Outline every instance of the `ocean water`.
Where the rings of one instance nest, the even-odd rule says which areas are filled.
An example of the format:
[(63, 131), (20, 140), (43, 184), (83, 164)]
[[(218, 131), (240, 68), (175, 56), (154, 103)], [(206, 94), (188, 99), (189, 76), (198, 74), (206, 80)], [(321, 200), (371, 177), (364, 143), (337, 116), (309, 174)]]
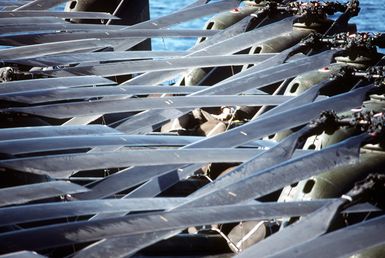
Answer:
[[(385, 0), (360, 0), (361, 11), (359, 16), (352, 19), (350, 23), (356, 23), (359, 31), (380, 32), (385, 32)], [(194, 1), (191, 0), (150, 0), (151, 18), (155, 18), (161, 16), (171, 13), (186, 6)], [(186, 50), (192, 46), (195, 43), (195, 39), (153, 39), (153, 49), (158, 50)], [(197, 29), (202, 28), (209, 17), (187, 22), (174, 27), (182, 29), (184, 28)], [(339, 2), (345, 2), (344, 0)]]

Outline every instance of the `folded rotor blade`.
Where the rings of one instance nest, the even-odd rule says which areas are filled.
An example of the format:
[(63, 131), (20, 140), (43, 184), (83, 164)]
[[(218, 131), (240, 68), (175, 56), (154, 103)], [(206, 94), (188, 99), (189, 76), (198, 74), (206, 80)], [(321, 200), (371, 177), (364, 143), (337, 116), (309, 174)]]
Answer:
[(313, 102), (317, 97), (318, 96), (321, 89), (335, 83), (335, 80), (325, 80), (313, 86), (295, 98), (291, 100), (289, 100), (285, 103), (281, 105), (277, 106), (258, 116), (253, 118), (254, 119), (259, 119), (283, 112), (290, 109), (294, 109), (297, 107)]
[[(135, 36), (139, 35), (146, 36), (146, 38), (159, 37), (181, 37), (183, 35), (190, 34), (185, 37), (195, 37), (188, 32), (190, 32), (201, 35), (202, 34), (216, 35), (215, 32), (205, 32), (198, 30), (195, 31), (191, 30), (175, 30), (171, 31), (161, 30), (158, 31), (154, 30), (129, 30), (125, 31), (117, 30), (108, 30), (108, 32), (103, 32), (101, 29), (92, 31), (81, 31), (88, 29), (85, 27), (72, 27), (78, 30), (69, 31), (55, 32), (49, 31), (36, 33), (16, 35), (5, 35), (0, 38), (0, 43), (4, 45), (15, 46), (24, 46), (29, 45), (51, 43), (63, 41), (93, 38), (104, 39), (115, 39), (114, 47), (126, 38), (136, 38)], [(26, 30), (29, 28), (25, 27), (22, 29)], [(35, 31), (31, 26), (30, 30)], [(121, 50), (116, 52), (122, 52)]]
[(0, 189), (0, 206), (6, 206), (10, 205), (26, 203), (32, 201), (69, 194), (73, 194), (87, 191), (87, 189), (78, 185), (61, 181), (52, 181), (50, 182), (33, 184), (13, 187), (5, 188)]
[[(3, 36), (9, 36), (14, 35), (17, 42), (17, 40), (19, 35), (17, 34), (30, 32), (31, 33), (39, 33), (50, 32), (52, 33), (60, 31), (66, 31), (70, 32), (81, 31), (97, 31), (101, 32), (102, 31), (105, 33), (110, 31), (119, 30), (125, 27), (117, 25), (113, 25), (105, 26), (107, 25), (89, 24), (77, 24), (65, 22), (60, 23), (48, 23), (26, 24), (21, 24), (11, 25), (0, 27), (0, 34)], [(48, 17), (45, 19), (51, 19), (51, 20), (55, 19), (59, 21), (63, 21), (61, 19), (53, 17)], [(38, 17), (33, 19), (39, 19)]]
[(232, 184), (245, 178), (252, 175), (256, 172), (278, 164), (287, 160), (291, 158), (297, 146), (299, 140), (303, 135), (307, 135), (313, 128), (308, 126), (295, 133), (294, 133), (275, 146), (270, 149), (265, 151), (260, 154), (255, 156), (249, 160), (234, 169), (227, 174), (223, 176), (194, 192), (191, 197), (201, 196), (210, 192), (216, 191)]
[(91, 52), (93, 50), (108, 47), (111, 45), (111, 40), (86, 39), (84, 40), (78, 40), (53, 43), (42, 44), (29, 46), (20, 47), (5, 49), (0, 50), (0, 60), (6, 59), (21, 58), (30, 58), (50, 55), (64, 53), (68, 52), (83, 51), (87, 51)]
[(1, 0), (0, 3), (3, 6), (16, 4), (14, 5), (23, 5), (27, 3), (31, 2), (31, 0), (21, 0), (16, 2), (13, 0)]
[(14, 128), (4, 129), (0, 129), (0, 141), (8, 141), (12, 140), (33, 138), (62, 136), (91, 135), (117, 134), (121, 133), (109, 127), (102, 125), (89, 125), (87, 126), (50, 126), (28, 127)]
[[(74, 171), (124, 167), (146, 165), (151, 166), (169, 164), (167, 165), (200, 163), (233, 163), (242, 162), (261, 152), (260, 150), (252, 149), (245, 149), (202, 149), (180, 150), (137, 150), (113, 152), (91, 153), (85, 153), (67, 154), (21, 158), (17, 158), (4, 160), (0, 160), (0, 166), (4, 168), (10, 168), (15, 170), (45, 175), (48, 174), (53, 177), (58, 178), (69, 177)], [(133, 178), (132, 185), (142, 181), (142, 175), (133, 173), (131, 176)], [(71, 160), (70, 164), (67, 160)]]
[(4, 11), (0, 12), (0, 18), (24, 17), (55, 17), (69, 19), (73, 18), (80, 19), (109, 19), (114, 20), (119, 19), (119, 18), (108, 13), (100, 12), (62, 12), (40, 11), (19, 11), (15, 12)]
[[(210, 192), (190, 202), (183, 205), (183, 207), (190, 207), (199, 201), (201, 206), (203, 202), (207, 207), (214, 204), (229, 204), (261, 197), (269, 193), (273, 192), (291, 184), (319, 174), (325, 171), (331, 170), (340, 167), (354, 164), (358, 162), (360, 147), (370, 137), (364, 133), (316, 152), (312, 153), (292, 159), (267, 169), (259, 171), (250, 176), (218, 190), (213, 193)], [(305, 169), (297, 169), (299, 168), (307, 168)]]
[[(221, 82), (217, 83), (217, 85), (228, 83), (228, 82), (233, 81), (256, 72), (285, 63), (288, 59), (291, 53), (297, 49), (299, 44), (296, 44), (296, 45), (285, 50), (265, 61), (254, 65), (254, 66), (247, 69), (227, 78), (227, 79), (221, 81)], [(306, 56), (303, 57), (306, 58)]]
[(107, 200), (77, 201), (36, 204), (26, 205), (15, 207), (7, 207), (0, 209), (0, 226), (11, 225), (30, 222), (41, 221), (60, 218), (87, 215), (98, 213), (123, 211), (128, 213), (134, 211), (151, 211), (167, 209), (183, 203), (185, 198), (140, 198), (134, 199), (132, 198), (128, 200), (111, 199)]
[[(190, 51), (196, 53), (192, 55), (196, 55), (198, 51), (203, 49), (208, 50), (210, 52), (215, 49), (207, 48), (212, 45), (217, 44), (220, 42), (223, 42), (229, 39), (239, 35), (243, 33), (246, 33), (249, 27), (249, 26), (253, 19), (253, 17), (249, 16), (248, 16), (243, 19), (228, 27), (220, 31), (215, 35), (209, 38), (206, 38), (203, 42), (199, 42), (199, 44), (193, 46), (189, 49)], [(286, 27), (281, 24), (282, 30), (286, 30)], [(221, 53), (224, 54), (230, 54), (228, 53)], [(223, 50), (219, 50), (217, 51), (221, 51)]]
[(270, 257), (275, 257), (302, 258), (311, 256), (316, 258), (325, 257), (348, 257), (362, 250), (365, 250), (385, 243), (385, 237), (383, 233), (385, 228), (385, 216), (382, 216), (352, 225), (324, 235), (281, 253)]
[(15, 9), (14, 11), (31, 10), (47, 10), (60, 4), (68, 2), (68, 0), (35, 0), (31, 2)]
[(40, 90), (15, 92), (4, 94), (0, 94), (0, 99), (4, 100), (30, 104), (53, 102), (61, 100), (71, 100), (88, 99), (96, 97), (119, 96), (135, 96), (151, 94), (190, 94), (205, 88), (201, 86), (197, 87), (193, 87), (185, 86), (187, 87), (164, 86), (122, 86), (118, 87), (114, 86), (100, 86), (98, 87), (92, 87), (72, 88), (60, 87), (44, 90)]
[(43, 25), (48, 23), (51, 24), (62, 24), (66, 23), (65, 21), (59, 18), (55, 17), (48, 17), (42, 16), (44, 17), (19, 17), (5, 18), (1, 18), (0, 28), (12, 26), (22, 26), (34, 24), (43, 24)]
[(245, 55), (223, 56), (188, 57), (178, 58), (173, 58), (161, 60), (132, 61), (106, 64), (102, 64), (90, 66), (71, 67), (58, 70), (37, 71), (36, 73), (43, 74), (54, 77), (62, 77), (74, 75), (100, 75), (106, 77), (156, 71), (182, 70), (187, 68), (210, 67), (217, 67), (233, 65), (241, 65), (259, 63), (275, 55), (273, 54), (262, 54), (258, 55)]
[(239, 6), (240, 2), (239, 0), (221, 0), (216, 2), (210, 3), (203, 5), (198, 5), (194, 7), (188, 7), (181, 10), (162, 17), (146, 21), (127, 27), (127, 29), (152, 29), (163, 28), (183, 22), (209, 15), (218, 13), (224, 11), (228, 11)]
[(88, 76), (80, 77), (74, 76), (76, 77), (68, 77), (64, 80), (61, 78), (51, 78), (39, 79), (16, 81), (6, 82), (1, 84), (0, 90), (0, 94), (10, 94), (14, 92), (33, 91), (45, 89), (61, 88), (62, 87), (66, 88), (73, 87), (91, 86), (108, 85), (113, 85), (117, 83), (102, 77), (96, 76)]
[[(239, 6), (240, 0), (223, 0), (221, 1), (207, 4), (194, 7), (193, 8), (183, 9), (174, 13), (155, 19), (136, 24), (132, 26), (128, 27), (128, 29), (155, 29), (166, 28), (173, 25), (209, 15), (218, 13), (223, 11), (230, 10), (238, 6)], [(124, 51), (136, 45), (145, 40), (145, 38), (137, 39), (127, 40), (119, 45), (115, 50), (120, 50)]]
[[(222, 206), (189, 210), (177, 211), (166, 213), (159, 213), (147, 215), (133, 215), (126, 217), (103, 220), (67, 223), (29, 229), (6, 233), (0, 235), (0, 245), (2, 250), (11, 251), (23, 249), (28, 249), (37, 250), (51, 247), (69, 245), (96, 240), (101, 238), (149, 232), (160, 230), (173, 229), (182, 229), (189, 226), (202, 225), (207, 225), (217, 223), (226, 223), (240, 221), (282, 217), (299, 216), (307, 214), (320, 206), (315, 202), (310, 202), (307, 206), (302, 203), (274, 203)], [(30, 241), (32, 236), (35, 241)]]
[(42, 256), (42, 255), (35, 253), (37, 252), (25, 251), (19, 251), (21, 252), (10, 253), (2, 255), (0, 255), (0, 258), (44, 258), (47, 256)]
[[(94, 38), (110, 40), (115, 39), (114, 47), (121, 42), (130, 38), (134, 39), (140, 37), (146, 38), (167, 37), (210, 37), (218, 32), (214, 30), (176, 30), (154, 29), (145, 29), (119, 30), (121, 27), (115, 27), (102, 25), (76, 24), (39, 24), (34, 26), (30, 25), (25, 25), (6, 27), (0, 28), (0, 34), (10, 34), (12, 35), (4, 35), (0, 40), (1, 44), (13, 46), (19, 46), (35, 44), (50, 43), (64, 41), (84, 39)], [(25, 32), (33, 32), (33, 34), (13, 35), (11, 34), (16, 33)], [(57, 31), (65, 31), (61, 32), (57, 33)]]
[[(298, 246), (306, 242), (316, 238), (326, 233), (338, 210), (345, 201), (341, 199), (336, 199), (318, 210), (304, 217), (299, 221), (279, 231), (256, 245), (252, 246), (244, 251), (236, 257), (242, 258), (251, 257), (255, 257), (255, 255), (268, 256), (273, 256), (278, 253), (280, 253), (284, 250), (292, 248), (294, 246)], [(297, 236), (294, 238), (291, 236)]]
[[(195, 164), (191, 165), (187, 165), (176, 170), (171, 169), (170, 171), (161, 176), (157, 177), (157, 176), (153, 177), (124, 196), (122, 199), (139, 198), (146, 196), (150, 197), (154, 197), (160, 194), (179, 182), (192, 176), (193, 174), (204, 166), (203, 164)], [(98, 214), (91, 218), (93, 219), (100, 219), (114, 217), (123, 216), (127, 214), (122, 212), (123, 213), (102, 214)]]
[(183, 8), (184, 9), (195, 8), (193, 7), (201, 6), (208, 3), (210, 0), (198, 0), (193, 3)]
[(346, 30), (349, 20), (357, 14), (354, 14), (351, 9), (357, 7), (352, 7), (352, 5), (349, 5), (345, 12), (340, 15), (333, 23), (329, 28), (324, 34), (325, 35), (334, 35), (341, 32), (341, 27), (343, 28), (342, 30)]
[[(81, 257), (81, 255), (91, 255), (89, 254), (97, 255), (101, 255), (106, 254), (106, 251), (110, 249), (109, 254), (116, 256), (124, 256), (125, 254), (134, 253), (132, 250), (137, 247), (137, 242), (142, 241), (137, 237), (141, 236), (145, 239), (149, 239), (153, 238), (157, 234), (162, 235), (166, 235), (168, 231), (162, 231), (158, 232), (154, 232), (151, 234), (139, 234), (130, 236), (114, 238), (101, 241), (82, 250), (74, 257)], [(327, 205), (334, 200), (329, 201), (325, 200), (323, 206)], [(295, 239), (291, 234), (290, 238)], [(136, 240), (134, 240), (136, 236)], [(322, 206), (319, 207), (322, 208)]]
[(126, 51), (122, 52), (118, 51), (112, 52), (100, 52), (84, 53), (66, 54), (44, 57), (33, 58), (23, 59), (19, 59), (5, 60), (5, 62), (10, 62), (33, 66), (41, 66), (39, 67), (48, 66), (67, 65), (72, 64), (89, 62), (116, 61), (124, 61), (134, 59), (166, 58), (182, 56), (186, 54), (186, 52), (166, 51)]
[(188, 98), (182, 97), (150, 98), (129, 99), (117, 100), (96, 101), (68, 103), (37, 106), (22, 108), (9, 108), (2, 111), (9, 112), (24, 113), (53, 118), (67, 118), (94, 115), (101, 115), (111, 113), (116, 113), (138, 111), (153, 109), (191, 108), (230, 106), (243, 106), (248, 105), (252, 106), (267, 105), (278, 105), (294, 97), (288, 96), (274, 96), (257, 95), (253, 96), (194, 96)]
[[(105, 130), (109, 127), (101, 126), (89, 126), (85, 127), (65, 126), (60, 127), (41, 127), (37, 128), (34, 135), (30, 134), (22, 135), (26, 138), (9, 139), (7, 138), (0, 141), (0, 153), (6, 153), (12, 155), (31, 153), (47, 152), (57, 150), (68, 150), (106, 146), (146, 147), (153, 146), (183, 146), (197, 141), (202, 139), (202, 137), (198, 137), (155, 135), (127, 135), (119, 134), (118, 131), (110, 130)], [(21, 135), (27, 130), (18, 130), (12, 129)], [(9, 136), (9, 133), (5, 133), (0, 130), (0, 136)], [(257, 142), (247, 146), (261, 147)], [(48, 131), (51, 134), (49, 135), (40, 131), (42, 130)], [(45, 135), (40, 137), (36, 134)], [(63, 131), (59, 129), (63, 127)], [(14, 131), (12, 136), (16, 134)]]

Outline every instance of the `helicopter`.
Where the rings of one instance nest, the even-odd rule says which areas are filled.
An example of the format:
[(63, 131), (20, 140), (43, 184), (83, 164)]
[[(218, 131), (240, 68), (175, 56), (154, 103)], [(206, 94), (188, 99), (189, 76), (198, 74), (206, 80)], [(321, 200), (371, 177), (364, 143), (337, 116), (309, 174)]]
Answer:
[[(385, 247), (384, 229), (385, 225), (383, 193), (385, 189), (384, 114), (385, 58), (379, 49), (385, 48), (385, 33), (360, 32), (350, 19), (361, 14), (358, 0), (342, 3), (331, 1), (278, 1), (198, 0), (171, 14), (150, 20), (148, 1), (56, 0), (0, 1), (0, 44), (10, 46), (0, 50), (0, 170), (0, 257), (310, 257), (381, 257)], [(196, 38), (196, 44), (186, 51), (151, 51), (150, 38)], [(173, 25), (210, 15), (203, 29), (174, 29)], [(66, 3), (64, 12), (51, 11), (52, 7)]]

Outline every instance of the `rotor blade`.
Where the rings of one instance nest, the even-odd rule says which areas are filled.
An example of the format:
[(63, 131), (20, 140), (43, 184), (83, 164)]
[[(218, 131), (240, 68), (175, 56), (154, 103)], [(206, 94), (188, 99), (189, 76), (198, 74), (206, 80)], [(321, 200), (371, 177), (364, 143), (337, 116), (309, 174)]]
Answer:
[[(252, 89), (259, 89), (266, 86), (295, 76), (315, 69), (319, 69), (330, 64), (331, 57), (336, 52), (332, 51), (327, 51), (320, 54), (288, 63), (282, 64), (254, 73), (247, 75), (236, 80), (223, 84), (218, 84), (211, 87), (206, 90), (194, 93), (193, 95), (224, 95), (237, 94)], [(128, 133), (137, 133), (154, 129), (155, 125), (159, 125), (171, 119), (174, 119), (190, 111), (190, 109), (185, 109), (181, 110), (170, 110), (166, 112), (152, 111), (146, 113), (142, 115), (139, 114), (127, 119), (128, 120), (117, 127), (118, 130)], [(150, 121), (152, 125), (148, 125)]]
[[(239, 258), (253, 257), (257, 254), (263, 256), (272, 256), (294, 246), (297, 246), (316, 238), (326, 233), (338, 210), (345, 201), (341, 199), (336, 199), (318, 210), (306, 216), (301, 218), (301, 220), (279, 231), (268, 238), (250, 247), (238, 255)], [(291, 236), (297, 236), (294, 238)]]
[(14, 128), (4, 129), (0, 129), (0, 141), (8, 141), (20, 139), (36, 138), (43, 137), (67, 136), (86, 135), (92, 135), (117, 134), (121, 133), (109, 127), (102, 125), (89, 125), (87, 126), (48, 126), (28, 127)]
[(27, 3), (31, 1), (29, 0), (21, 0), (16, 2), (13, 0), (1, 0), (0, 3), (3, 6), (10, 5), (14, 5), (12, 4), (18, 5), (16, 4), (22, 5)]
[[(4, 34), (3, 36), (16, 34), (14, 38), (17, 39), (18, 35), (17, 34), (29, 32), (39, 33), (50, 32), (52, 33), (60, 31), (68, 31), (66, 32), (74, 31), (72, 32), (79, 31), (87, 31), (104, 32), (104, 33), (123, 29), (126, 26), (118, 25), (111, 25), (87, 24), (83, 24), (69, 23), (62, 20), (58, 18), (52, 17), (43, 17), (43, 18), (52, 20), (63, 21), (60, 23), (53, 23), (51, 24), (47, 23), (27, 24), (17, 24), (10, 26), (11, 25), (5, 26), (0, 26), (0, 34)], [(40, 19), (38, 17), (33, 19)], [(22, 18), (27, 19), (29, 18)], [(23, 19), (19, 18), (17, 19)]]
[[(156, 135), (125, 135), (109, 127), (102, 125), (88, 125), (86, 126), (49, 126), (27, 127), (4, 129), (0, 129), (0, 144), (4, 146), (4, 153), (14, 154), (19, 153), (30, 153), (35, 151), (40, 152), (70, 148), (71, 149), (94, 146), (100, 144), (108, 144), (110, 139), (115, 139), (119, 138), (128, 140), (122, 145), (133, 146), (183, 146), (200, 140), (204, 137), (194, 136), (182, 136)], [(241, 146), (247, 148), (270, 148), (276, 144), (265, 140), (258, 140)]]
[(0, 226), (13, 225), (23, 223), (48, 220), (76, 216), (90, 215), (98, 213), (123, 211), (127, 213), (134, 211), (149, 211), (162, 210), (174, 207), (186, 201), (185, 198), (133, 198), (125, 200), (114, 199), (106, 200), (78, 201), (36, 204), (26, 205), (15, 207), (7, 207), (0, 209)]
[(112, 44), (110, 40), (90, 39), (83, 39), (85, 40), (64, 41), (66, 42), (51, 43), (20, 47), (5, 49), (0, 50), (0, 59), (3, 59), (30, 58), (51, 55), (69, 52), (82, 51), (89, 51), (102, 48), (108, 47)]
[(209, 206), (214, 204), (229, 204), (261, 197), (269, 193), (273, 192), (291, 184), (319, 174), (323, 172), (343, 166), (351, 165), (357, 163), (361, 145), (370, 137), (364, 133), (316, 152), (304, 155), (287, 161), (267, 169), (259, 171), (250, 176), (218, 190), (214, 192), (209, 192), (190, 202), (183, 205), (183, 207), (191, 207), (195, 205), (199, 202), (202, 205)]
[(47, 10), (60, 4), (68, 2), (68, 0), (35, 0), (31, 2), (15, 9), (14, 10), (14, 11), (31, 10)]
[(2, 255), (0, 255), (0, 258), (44, 258), (47, 256), (42, 256), (42, 255), (35, 253), (37, 252), (25, 251), (19, 251), (21, 252), (10, 253)]
[(132, 61), (107, 64), (102, 64), (90, 66), (70, 67), (57, 70), (52, 70), (38, 71), (35, 73), (56, 77), (62, 77), (74, 75), (100, 75), (106, 77), (156, 71), (182, 70), (188, 68), (211, 67), (218, 67), (232, 65), (241, 65), (259, 63), (275, 55), (273, 54), (260, 54), (256, 55), (245, 55), (223, 56), (188, 57), (163, 59), (164, 60), (154, 60)]
[(352, 12), (352, 5), (349, 5), (345, 12), (338, 17), (324, 34), (323, 33), (324, 36), (329, 35), (334, 35), (339, 33), (343, 31), (341, 31), (341, 25), (343, 29), (343, 30), (347, 28), (349, 20), (357, 14), (352, 14), (356, 12)]
[(50, 66), (65, 65), (81, 63), (89, 62), (116, 61), (124, 61), (132, 59), (139, 59), (162, 58), (166, 58), (182, 56), (188, 52), (166, 51), (126, 51), (124, 52), (116, 51), (113, 52), (100, 52), (84, 53), (66, 54), (44, 57), (21, 59), (4, 60), (4, 62), (10, 62), (33, 66)]
[(382, 210), (378, 207), (374, 206), (373, 204), (367, 203), (359, 203), (351, 207), (349, 207), (342, 211), (343, 212), (352, 213), (350, 214), (358, 213), (375, 212), (381, 212)]
[[(39, 24), (34, 26), (30, 25), (25, 25), (5, 27), (0, 28), (0, 34), (8, 34), (24, 32), (33, 32), (33, 34), (13, 35), (5, 35), (1, 38), (0, 43), (12, 46), (19, 46), (45, 43), (94, 38), (110, 40), (115, 39), (115, 46), (127, 38), (136, 38), (141, 37), (145, 38), (168, 37), (210, 37), (218, 32), (214, 30), (176, 30), (154, 29), (146, 29), (119, 30), (119, 28), (104, 25), (74, 24)], [(57, 31), (66, 31), (62, 32), (57, 33)], [(104, 28), (99, 26), (104, 26)]]
[[(208, 47), (212, 45), (217, 44), (220, 42), (223, 42), (229, 39), (239, 35), (247, 32), (251, 23), (254, 17), (248, 16), (230, 26), (220, 31), (215, 35), (209, 38), (206, 38), (203, 42), (199, 42), (199, 44), (192, 46), (189, 50), (196, 53), (192, 55), (196, 55), (198, 51), (203, 49), (208, 50), (209, 50), (210, 53), (213, 49), (209, 48)], [(283, 31), (287, 28), (285, 26), (281, 24), (281, 27)], [(278, 19), (276, 22), (280, 22)], [(259, 27), (255, 29), (255, 30), (259, 29)], [(225, 54), (227, 53), (223, 53), (221, 54)]]
[(88, 99), (96, 97), (119, 96), (135, 96), (151, 94), (190, 94), (206, 88), (201, 86), (197, 87), (183, 86), (185, 87), (165, 86), (122, 86), (118, 87), (114, 86), (100, 86), (98, 87), (93, 87), (71, 88), (61, 87), (50, 89), (29, 91), (15, 92), (4, 94), (0, 94), (0, 99), (10, 101), (31, 104), (53, 102), (61, 100), (71, 100)]
[(193, 7), (201, 6), (208, 3), (210, 0), (198, 0), (193, 3), (183, 8), (184, 9), (195, 8)]
[(225, 175), (212, 182), (201, 188), (192, 194), (191, 193), (191, 197), (201, 196), (206, 194), (210, 192), (216, 191), (248, 177), (252, 175), (256, 172), (273, 166), (283, 162), (290, 159), (294, 152), (297, 147), (299, 139), (303, 136), (308, 134), (311, 131), (315, 129), (310, 126), (307, 126), (297, 132), (292, 134), (270, 149), (265, 151), (260, 154), (255, 156), (234, 169)]
[[(227, 79), (223, 80), (216, 84), (218, 84), (218, 85), (227, 83), (231, 81), (233, 81), (250, 74), (278, 65), (282, 64), (286, 61), (287, 61), (291, 53), (297, 49), (299, 44), (297, 44), (279, 53), (275, 56), (263, 62), (254, 65), (254, 66), (247, 69), (227, 78)], [(303, 57), (306, 58), (306, 56)]]
[(2, 11), (6, 10), (7, 11), (12, 10), (12, 9), (17, 7), (25, 3), (28, 3), (26, 2), (21, 3), (9, 2), (0, 2), (0, 7)]
[(10, 27), (17, 26), (22, 26), (34, 24), (43, 24), (43, 25), (48, 23), (53, 24), (62, 24), (66, 23), (64, 20), (56, 17), (48, 17), (42, 16), (44, 17), (19, 17), (5, 18), (1, 18), (0, 28), (7, 27), (12, 26)]
[[(209, 15), (218, 13), (223, 11), (230, 10), (239, 6), (240, 0), (222, 0), (222, 1), (206, 4), (191, 8), (181, 10), (165, 16), (140, 23), (131, 26), (127, 29), (155, 29), (166, 28), (173, 25)], [(146, 39), (144, 38), (140, 39), (131, 39), (125, 41), (118, 46), (115, 50), (124, 51), (140, 43)]]
[(303, 244), (271, 257), (276, 257), (301, 258), (310, 256), (315, 258), (324, 257), (348, 257), (362, 250), (365, 250), (385, 243), (385, 237), (383, 233), (385, 229), (385, 215), (379, 217), (355, 224), (324, 235)]
[(278, 105), (294, 97), (290, 96), (276, 96), (256, 95), (254, 96), (193, 96), (188, 98), (182, 97), (150, 98), (137, 98), (118, 100), (113, 100), (89, 101), (70, 103), (57, 104), (37, 106), (21, 108), (16, 107), (2, 110), (4, 112), (9, 112), (24, 113), (53, 118), (67, 118), (92, 115), (100, 115), (112, 113), (116, 113), (138, 111), (153, 109), (191, 108), (230, 106), (247, 106)]
[[(125, 235), (142, 233), (172, 229), (182, 229), (191, 226), (212, 224), (271, 218), (297, 216), (301, 216), (313, 211), (320, 206), (315, 202), (311, 202), (307, 204), (302, 203), (260, 203), (256, 204), (223, 206), (206, 208), (197, 208), (189, 210), (167, 212), (163, 212), (147, 215), (143, 214), (105, 220), (99, 220), (67, 223), (40, 227), (0, 234), (0, 245), (2, 250), (9, 251), (24, 249), (36, 250), (59, 246), (71, 245), (77, 243), (92, 241), (99, 239)], [(35, 241), (30, 241), (32, 236)]]
[(120, 18), (104, 12), (65, 12), (37, 11), (16, 11), (18, 12), (11, 11), (13, 12), (7, 11), (4, 11), (0, 12), (0, 18), (24, 17), (55, 17), (69, 19), (73, 18), (80, 19), (109, 19), (113, 20), (120, 19)]
[(127, 29), (148, 29), (153, 28), (153, 29), (169, 27), (170, 25), (174, 25), (194, 19), (213, 14), (216, 14), (223, 11), (228, 11), (239, 6), (240, 2), (239, 0), (221, 0), (216, 2), (210, 3), (203, 5), (199, 5), (195, 7), (189, 7), (162, 17), (146, 21), (127, 27)]
[[(40, 33), (25, 34), (17, 35), (5, 35), (0, 38), (0, 43), (4, 45), (15, 46), (21, 46), (35, 44), (51, 43), (55, 42), (64, 41), (86, 39), (92, 38), (105, 39), (115, 39), (114, 43), (114, 47), (121, 42), (130, 38), (132, 38), (127, 40), (134, 40), (139, 37), (151, 38), (160, 37), (199, 37), (200, 35), (209, 37), (217, 34), (217, 31), (213, 30), (176, 30), (154, 29), (145, 29), (119, 30), (120, 27), (111, 27), (119, 25), (111, 25), (109, 28), (104, 25), (108, 31), (103, 31), (103, 27), (86, 24), (81, 25), (69, 24), (60, 24), (58, 25), (50, 25), (40, 26)], [(36, 28), (32, 26), (26, 27), (27, 26), (16, 29), (18, 30), (12, 29), (17, 32), (21, 30), (33, 32), (38, 32)], [(53, 28), (55, 30), (72, 30), (67, 32), (63, 31), (59, 33), (52, 33)]]
[[(336, 199), (324, 207), (302, 218), (298, 222), (287, 227), (261, 242), (256, 245), (250, 247), (240, 254), (239, 257), (245, 258), (246, 257), (255, 257), (255, 255), (266, 256), (275, 256), (279, 254), (279, 257), (288, 257), (280, 253), (287, 251), (297, 247), (307, 242), (327, 233), (334, 218), (338, 211), (346, 201), (345, 199)], [(354, 210), (358, 208), (358, 212), (366, 212), (368, 207), (364, 207), (364, 210), (360, 210), (360, 204), (352, 207), (349, 212), (354, 212)], [(296, 238), (292, 238), (291, 236), (297, 236)]]
[[(23, 128), (0, 129), (0, 152), (12, 155), (30, 153), (46, 152), (56, 150), (78, 149), (105, 146), (148, 147), (160, 146), (162, 147), (183, 146), (195, 142), (202, 139), (202, 137), (192, 136), (145, 135), (124, 135), (116, 131), (105, 126), (97, 125), (84, 126), (62, 126)], [(250, 148), (268, 148), (272, 146), (272, 143), (260, 140), (248, 144), (241, 147)]]
[[(242, 126), (237, 127), (224, 133), (184, 147), (187, 148), (193, 148), (234, 147), (258, 138), (291, 128), (302, 125), (315, 118), (323, 111), (328, 110), (333, 110), (337, 112), (342, 112), (361, 105), (367, 94), (370, 90), (375, 89), (373, 85), (362, 88), (324, 100), (309, 104), (277, 114), (250, 122)], [(101, 180), (92, 186), (92, 190), (88, 193), (79, 195), (79, 198), (97, 198), (103, 196), (108, 196), (115, 192), (119, 192), (130, 187), (145, 181), (154, 176), (159, 176), (168, 172), (172, 169), (178, 169), (178, 166), (168, 167), (164, 170), (161, 168), (142, 167), (123, 170), (119, 174), (115, 174)], [(131, 178), (134, 174), (137, 182), (133, 182)]]
[[(196, 46), (196, 51), (187, 56), (221, 55), (229, 55), (240, 51), (241, 50), (246, 49), (254, 45), (275, 37), (279, 34), (284, 33), (290, 33), (293, 29), (292, 24), (295, 18), (293, 16), (280, 21), (247, 32), (239, 33), (244, 31), (244, 24), (241, 24), (240, 29), (238, 27), (232, 28), (231, 27), (215, 35), (212, 40), (208, 39), (208, 41), (202, 43), (208, 45), (205, 47)], [(134, 78), (124, 83), (125, 84), (158, 84), (176, 77), (179, 72), (156, 72), (144, 74)], [(224, 40), (222, 41), (220, 36), (224, 36)], [(230, 37), (226, 36), (229, 32)], [(192, 51), (195, 50), (193, 47)]]
[[(176, 170), (172, 169), (168, 172), (163, 175), (158, 177), (154, 177), (150, 179), (127, 194), (122, 197), (122, 199), (139, 198), (143, 198), (141, 196), (154, 197), (160, 194), (173, 186), (179, 182), (183, 180), (187, 179), (204, 166), (203, 164), (195, 164), (191, 165), (187, 165)], [(122, 212), (123, 213), (116, 213), (105, 215), (107, 214), (98, 214), (90, 219), (96, 219), (114, 217), (123, 216), (127, 214)]]
[[(56, 178), (65, 178), (73, 174), (74, 171), (88, 170), (146, 165), (150, 166), (167, 164), (168, 165), (198, 163), (234, 163), (246, 161), (255, 155), (261, 152), (261, 150), (251, 149), (208, 149), (174, 150), (163, 149), (159, 150), (133, 150), (114, 152), (90, 153), (63, 154), (55, 155), (8, 159), (6, 160), (0, 160), (0, 166), (4, 168), (10, 168), (15, 170), (38, 174), (49, 175)], [(142, 181), (142, 175), (134, 173), (131, 176), (133, 180), (130, 184), (136, 185)], [(71, 162), (67, 162), (70, 158)]]
[[(12, 155), (16, 155), (28, 153), (32, 153), (47, 152), (57, 150), (67, 150), (106, 146), (146, 147), (155, 146), (183, 146), (197, 141), (202, 139), (202, 137), (182, 136), (152, 135), (125, 135), (113, 130), (105, 130), (109, 127), (96, 126), (78, 127), (72, 126), (48, 127), (44, 128), (40, 127), (34, 130), (35, 135), (23, 135), (24, 138), (10, 139), (6, 138), (0, 141), (0, 153), (6, 153)], [(25, 132), (25, 130), (16, 130), (12, 128), (12, 133), (11, 137)], [(250, 147), (263, 147), (256, 142), (246, 146)], [(4, 133), (0, 129), (0, 136), (4, 135), (9, 136), (9, 133)], [(50, 136), (40, 131), (44, 130), (50, 133)], [(63, 130), (56, 130), (63, 127)], [(40, 137), (36, 134), (44, 135)]]
[(87, 189), (78, 185), (66, 182), (60, 181), (51, 181), (51, 182), (32, 184), (20, 186), (5, 188), (0, 189), (0, 206), (5, 206), (26, 203), (32, 201), (54, 197), (62, 195), (79, 193), (83, 192), (88, 191)]
[(91, 86), (108, 85), (113, 85), (117, 83), (99, 76), (88, 76), (80, 77), (76, 76), (74, 77), (68, 77), (64, 80), (61, 78), (51, 78), (39, 79), (16, 81), (6, 82), (1, 84), (0, 90), (0, 94), (11, 94), (14, 92), (33, 91), (45, 89), (59, 88), (64, 87), (64, 88), (73, 87)]
[(258, 116), (253, 118), (254, 119), (261, 119), (261, 118), (284, 112), (287, 110), (291, 109), (295, 109), (297, 107), (313, 102), (317, 97), (318, 96), (321, 89), (327, 87), (332, 84), (336, 83), (335, 80), (325, 80), (313, 86), (295, 98), (287, 101), (287, 102), (281, 105), (277, 106)]

